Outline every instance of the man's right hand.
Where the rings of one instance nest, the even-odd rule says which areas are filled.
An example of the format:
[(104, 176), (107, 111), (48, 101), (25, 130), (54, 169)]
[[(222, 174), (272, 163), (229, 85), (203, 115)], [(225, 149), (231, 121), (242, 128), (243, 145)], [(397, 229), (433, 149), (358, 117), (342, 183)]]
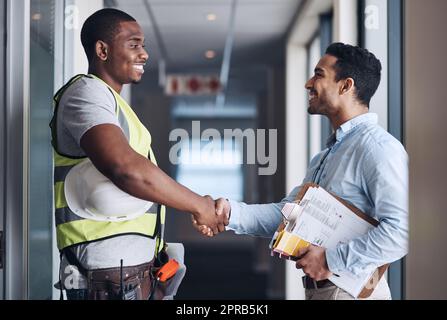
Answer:
[(219, 216), (224, 216), (225, 221), (227, 221), (226, 225), (228, 225), (230, 216), (231, 208), (230, 204), (228, 200), (223, 198), (219, 198), (219, 199), (215, 201), (216, 214)]
[[(221, 198), (215, 201), (215, 213), (217, 217), (220, 222), (218, 225), (218, 232), (209, 225), (200, 223), (195, 217), (192, 217), (193, 226), (201, 233), (206, 236), (211, 237), (221, 232), (225, 231), (225, 226), (229, 224), (229, 220), (231, 208), (230, 203), (225, 198)], [(207, 197), (212, 200), (209, 196), (205, 196)]]
[[(218, 202), (216, 202), (209, 196), (204, 196), (203, 199), (204, 200), (200, 210), (192, 216), (194, 226), (202, 233), (211, 236), (215, 235), (221, 232), (225, 231), (225, 226), (228, 225), (228, 220), (226, 215), (221, 214), (217, 214), (217, 210)], [(195, 226), (201, 226), (199, 228)]]

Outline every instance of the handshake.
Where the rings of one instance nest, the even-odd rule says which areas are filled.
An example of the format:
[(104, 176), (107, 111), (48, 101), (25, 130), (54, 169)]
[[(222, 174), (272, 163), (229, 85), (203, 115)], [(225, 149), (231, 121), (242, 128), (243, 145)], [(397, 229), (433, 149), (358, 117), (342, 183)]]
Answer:
[(203, 203), (202, 208), (195, 213), (191, 215), (193, 225), (196, 230), (205, 236), (212, 237), (216, 235), (221, 232), (225, 231), (225, 226), (229, 225), (229, 221), (231, 208), (229, 201), (223, 198), (221, 198), (214, 200), (209, 195), (203, 197)]

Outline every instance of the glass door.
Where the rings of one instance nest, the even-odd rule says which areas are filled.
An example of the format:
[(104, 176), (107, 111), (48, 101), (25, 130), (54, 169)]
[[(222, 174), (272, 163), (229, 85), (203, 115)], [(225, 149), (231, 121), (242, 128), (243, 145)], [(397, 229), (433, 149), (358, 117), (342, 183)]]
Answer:
[(55, 43), (55, 0), (31, 0), (30, 7), (30, 89), (29, 130), (29, 144), (28, 225), (28, 280), (29, 286), (28, 299), (52, 299), (53, 272), (52, 255), (52, 172), (52, 155), (50, 130), (48, 125), (52, 115), (52, 98), (54, 89)]

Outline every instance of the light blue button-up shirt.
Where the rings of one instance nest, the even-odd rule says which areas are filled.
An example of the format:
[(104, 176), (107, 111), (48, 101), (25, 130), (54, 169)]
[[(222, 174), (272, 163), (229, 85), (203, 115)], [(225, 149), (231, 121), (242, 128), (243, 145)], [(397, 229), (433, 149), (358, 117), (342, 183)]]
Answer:
[[(368, 113), (359, 116), (343, 124), (328, 140), (327, 148), (312, 159), (302, 185), (312, 181), (349, 202), (370, 216), (379, 221), (380, 225), (365, 235), (346, 244), (340, 244), (334, 249), (326, 250), (326, 259), (331, 272), (349, 271), (356, 274), (371, 270), (379, 266), (399, 260), (408, 253), (408, 156), (402, 144), (377, 124), (377, 114)], [(227, 228), (239, 234), (247, 234), (266, 237), (272, 237), (282, 219), (281, 210), (285, 204), (294, 200), (301, 187), (298, 186), (285, 198), (280, 203), (248, 205), (230, 200), (231, 208), (230, 224)]]

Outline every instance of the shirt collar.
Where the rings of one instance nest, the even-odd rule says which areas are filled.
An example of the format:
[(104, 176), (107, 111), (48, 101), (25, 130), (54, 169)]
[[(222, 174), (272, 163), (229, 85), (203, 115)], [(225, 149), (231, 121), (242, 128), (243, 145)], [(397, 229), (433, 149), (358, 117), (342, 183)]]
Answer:
[(340, 142), (345, 136), (355, 128), (361, 124), (365, 123), (372, 124), (378, 124), (378, 118), (377, 114), (373, 113), (365, 113), (350, 120), (341, 125), (337, 130), (337, 131), (330, 136), (327, 141), (327, 146), (328, 148), (335, 144), (336, 142)]

